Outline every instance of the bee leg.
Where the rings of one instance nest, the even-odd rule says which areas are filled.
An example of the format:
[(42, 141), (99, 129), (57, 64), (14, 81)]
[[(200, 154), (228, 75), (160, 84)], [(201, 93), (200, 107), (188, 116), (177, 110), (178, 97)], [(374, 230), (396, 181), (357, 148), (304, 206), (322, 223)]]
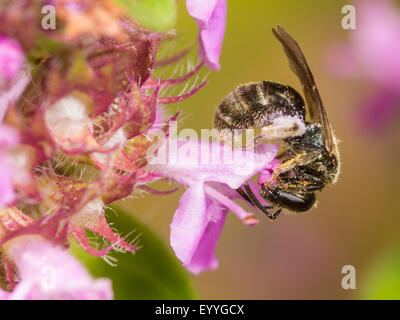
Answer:
[(235, 190), (243, 197), (241, 198), (243, 198), (248, 202), (251, 204), (252, 204), (252, 202), (248, 195), (240, 188)]
[(271, 209), (273, 207), (267, 206), (263, 206), (259, 201), (256, 196), (251, 189), (248, 183), (247, 182), (243, 185), (246, 191), (245, 193), (242, 189), (237, 189), (237, 192), (245, 199), (253, 205), (259, 210), (272, 220), (276, 220), (279, 215), (281, 211), (281, 209), (277, 210), (274, 214), (270, 213), (267, 209)]
[[(273, 208), (269, 206), (263, 206), (258, 200), (250, 188), (250, 191), (247, 190), (248, 193), (249, 191), (249, 195), (244, 191), (240, 188), (235, 190), (247, 201), (258, 209), (265, 214), (269, 214), (267, 210)], [(247, 183), (244, 185), (248, 185)]]
[[(293, 156), (291, 156), (283, 161), (281, 163), (278, 169), (274, 171), (270, 180), (270, 181), (274, 181), (283, 173), (289, 172), (291, 170), (298, 166), (303, 166), (308, 164), (312, 162), (319, 156), (319, 152), (313, 152), (309, 153), (298, 153)], [(286, 154), (282, 154), (278, 159), (282, 159), (285, 155)]]
[[(303, 154), (299, 153), (294, 156), (292, 156), (289, 158), (282, 161), (278, 169), (273, 172), (271, 177), (269, 180), (269, 182), (265, 182), (265, 185), (270, 186), (271, 186), (271, 183), (277, 180), (281, 174), (288, 172), (293, 169), (297, 166), (302, 164), (304, 159), (302, 158), (304, 158)], [(278, 159), (282, 159), (282, 155), (281, 157), (278, 157)]]
[(282, 209), (281, 208), (277, 210), (272, 216), (272, 217), (269, 218), (272, 220), (276, 220), (280, 214)]

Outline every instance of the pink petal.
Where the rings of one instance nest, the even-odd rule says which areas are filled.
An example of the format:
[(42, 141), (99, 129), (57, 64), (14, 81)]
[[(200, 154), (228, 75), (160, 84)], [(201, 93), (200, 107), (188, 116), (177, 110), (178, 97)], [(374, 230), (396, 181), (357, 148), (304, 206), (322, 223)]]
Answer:
[(9, 299), (10, 293), (6, 291), (5, 291), (0, 288), (0, 300), (5, 300)]
[(9, 105), (10, 104), (17, 100), (22, 93), (26, 86), (30, 80), (26, 73), (21, 72), (20, 74), (11, 86), (11, 87), (4, 91), (0, 91), (0, 122), (2, 121)]
[(259, 184), (263, 184), (271, 179), (273, 175), (272, 175), (274, 171), (278, 169), (281, 163), (278, 159), (274, 159), (269, 163), (269, 167), (268, 168), (264, 168), (260, 173), (259, 177), (258, 178), (258, 182)]
[(4, 154), (2, 149), (7, 147), (11, 147), (17, 144), (19, 140), (19, 136), (17, 131), (14, 128), (6, 126), (0, 123), (0, 178), (1, 176), (0, 185), (0, 208), (7, 205), (12, 203), (15, 197), (15, 193), (13, 183), (14, 168), (7, 161)]
[(357, 28), (350, 32), (350, 40), (346, 47), (337, 46), (328, 57), (330, 61), (330, 68), (332, 73), (341, 76), (352, 76), (356, 74), (361, 75), (372, 83), (372, 87), (376, 89), (376, 93), (367, 96), (365, 101), (366, 109), (357, 115), (357, 119), (367, 131), (376, 133), (384, 128), (391, 120), (399, 108), (400, 95), (397, 93), (400, 89), (400, 9), (393, 0), (359, 0), (354, 2), (357, 12)]
[(208, 224), (209, 218), (206, 209), (206, 200), (204, 190), (204, 185), (201, 183), (197, 183), (186, 190), (180, 200), (178, 208), (175, 213), (172, 222), (170, 226), (171, 230), (170, 239), (171, 245), (177, 257), (186, 265), (190, 264), (192, 258)]
[[(245, 210), (239, 205), (233, 201), (229, 196), (222, 193), (210, 186), (205, 185), (205, 191), (207, 195), (208, 195), (210, 199), (214, 199), (219, 205), (224, 207), (230, 210), (235, 214), (241, 219), (243, 223), (249, 226), (253, 226), (258, 223), (258, 219), (251, 213)], [(234, 191), (233, 189), (230, 190)], [(236, 197), (232, 198), (235, 199)]]
[[(212, 187), (201, 183), (196, 183), (189, 188), (182, 196), (177, 210), (171, 224), (171, 245), (177, 257), (182, 261), (184, 266), (190, 271), (194, 273), (199, 273), (208, 269), (214, 269), (218, 266), (214, 253), (218, 238), (222, 228), (225, 217), (229, 209), (235, 213), (248, 225), (255, 225), (258, 221), (253, 215), (245, 211), (228, 197), (220, 193)], [(227, 185), (219, 184), (217, 189), (228, 189), (234, 192)], [(214, 194), (218, 194), (217, 198)], [(221, 201), (221, 197), (225, 198)]]
[(373, 133), (377, 133), (387, 128), (393, 121), (396, 117), (400, 110), (400, 93), (396, 91), (382, 89), (372, 95), (368, 95), (363, 108), (361, 112), (361, 117), (357, 112), (357, 117), (361, 122), (363, 129), (369, 134)]
[(386, 87), (400, 90), (400, 12), (393, 1), (383, 0), (376, 1), (366, 0), (356, 2), (358, 18), (357, 25), (357, 29), (353, 32), (352, 44), (359, 60), (362, 64), (364, 71), (368, 77)]
[(171, 245), (177, 257), (182, 261), (184, 266), (191, 272), (197, 274), (205, 270), (217, 268), (218, 262), (214, 253), (220, 233), (222, 229), (228, 209), (217, 202), (209, 198), (205, 198), (204, 191), (204, 185), (200, 184), (196, 184), (188, 189), (181, 198), (179, 206), (174, 216), (171, 226)]
[(218, 2), (218, 0), (187, 0), (186, 3), (187, 9), (190, 15), (197, 20), (198, 23), (201, 28), (207, 28), (208, 26), (209, 21), (215, 9)]
[(93, 280), (88, 273), (76, 259), (69, 255), (67, 251), (51, 244), (39, 237), (30, 237), (26, 236), (11, 240), (7, 249), (8, 255), (12, 257), (21, 279), (9, 297), (11, 300), (31, 299), (112, 299), (113, 294), (110, 280), (106, 279), (99, 279)]
[[(233, 189), (237, 189), (255, 174), (268, 166), (277, 153), (278, 145), (266, 144), (261, 146), (254, 151), (250, 150), (232, 150), (231, 146), (205, 142), (195, 140), (179, 141), (168, 139), (159, 149), (158, 162), (153, 157), (145, 169), (149, 171), (173, 179), (182, 184), (189, 185), (188, 189), (182, 196), (177, 210), (171, 224), (171, 245), (177, 257), (193, 272), (197, 272), (216, 266), (216, 261), (213, 253), (221, 226), (211, 221), (215, 218), (216, 212), (230, 208), (244, 221), (251, 215), (240, 208), (227, 196), (219, 193), (210, 186), (205, 186), (206, 182), (218, 182), (226, 185)], [(219, 200), (219, 211), (215, 206), (210, 206), (208, 202)], [(168, 157), (163, 158), (162, 154), (168, 151)], [(207, 234), (213, 235), (209, 239)], [(221, 215), (217, 219), (221, 219)]]
[(1, 152), (0, 155), (0, 178), (1, 176), (0, 185), (0, 208), (7, 205), (12, 203), (14, 201), (15, 195), (14, 187), (12, 181), (13, 176), (12, 174), (12, 170), (8, 164), (1, 159)]
[(226, 0), (210, 0), (206, 1), (196, 0), (187, 0), (187, 7), (190, 14), (197, 20), (200, 29), (199, 34), (199, 56), (205, 63), (207, 67), (216, 70), (220, 69), (219, 59), (226, 26), (226, 16), (227, 4)]
[[(158, 157), (148, 158), (149, 163), (145, 168), (146, 171), (164, 176), (173, 179), (181, 184), (187, 185), (191, 185), (195, 182), (202, 181), (210, 181), (224, 183), (233, 189), (239, 188), (242, 184), (267, 166), (274, 158), (277, 152), (279, 144), (268, 144), (262, 145), (262, 152), (249, 150), (244, 150), (240, 149), (232, 151), (231, 146), (194, 140), (177, 140), (172, 138), (167, 140), (159, 149)], [(163, 158), (164, 153), (167, 157)]]
[(189, 187), (180, 199), (179, 207), (175, 213), (171, 226), (171, 245), (176, 255), (191, 272), (198, 273), (206, 269), (215, 268), (217, 263), (213, 252), (215, 248), (218, 236), (221, 230), (225, 214), (229, 208), (235, 213), (246, 223), (252, 225), (256, 223), (256, 219), (247, 219), (253, 216), (241, 208), (228, 195), (218, 192), (214, 186), (222, 183), (226, 188), (236, 189), (261, 170), (269, 167), (277, 152), (279, 144), (265, 144), (260, 146), (255, 150), (237, 149), (233, 150), (231, 146), (194, 140), (179, 140), (168, 138), (158, 149), (158, 154), (153, 156), (147, 155), (148, 164), (145, 170), (174, 180)]
[(12, 127), (1, 124), (0, 125), (0, 149), (2, 148), (16, 145), (19, 141), (19, 135), (17, 131), (17, 130)]
[(24, 53), (19, 43), (12, 39), (4, 36), (0, 36), (0, 88), (13, 80), (20, 73), (24, 60)]
[(198, 274), (206, 270), (215, 270), (218, 266), (218, 261), (215, 255), (215, 249), (227, 214), (227, 210), (223, 208), (218, 204), (211, 200), (207, 200), (207, 211), (212, 212), (213, 218), (209, 221), (205, 230), (197, 246), (195, 251), (189, 264), (184, 266), (191, 272), (195, 274)]

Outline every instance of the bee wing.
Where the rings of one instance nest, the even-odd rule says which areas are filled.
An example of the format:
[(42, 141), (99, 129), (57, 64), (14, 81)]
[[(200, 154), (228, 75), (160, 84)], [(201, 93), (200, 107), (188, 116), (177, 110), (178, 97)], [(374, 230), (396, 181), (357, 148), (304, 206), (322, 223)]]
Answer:
[(333, 135), (331, 127), (327, 117), (326, 111), (324, 107), (313, 77), (305, 58), (297, 42), (286, 32), (284, 28), (277, 24), (277, 31), (272, 29), (274, 35), (281, 43), (288, 58), (290, 66), (301, 82), (307, 103), (307, 111), (312, 122), (319, 122), (322, 126), (324, 131), (325, 147), (328, 152), (334, 151), (335, 145), (333, 139)]

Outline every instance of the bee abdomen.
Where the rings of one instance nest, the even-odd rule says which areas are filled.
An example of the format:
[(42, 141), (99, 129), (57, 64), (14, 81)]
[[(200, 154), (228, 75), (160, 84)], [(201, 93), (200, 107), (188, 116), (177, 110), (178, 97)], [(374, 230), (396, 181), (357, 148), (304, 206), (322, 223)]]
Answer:
[(218, 129), (244, 129), (256, 127), (261, 127), (271, 123), (277, 116), (296, 116), (302, 119), (305, 119), (305, 111), (304, 102), (301, 96), (291, 87), (277, 83), (266, 81), (251, 83), (239, 86), (227, 95), (215, 111), (214, 122), (214, 127)]

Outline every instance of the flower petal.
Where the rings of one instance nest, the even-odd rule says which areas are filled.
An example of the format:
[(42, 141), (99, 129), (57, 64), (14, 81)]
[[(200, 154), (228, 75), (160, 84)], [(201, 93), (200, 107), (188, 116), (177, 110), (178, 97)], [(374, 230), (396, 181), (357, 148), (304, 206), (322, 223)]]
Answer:
[(24, 60), (24, 53), (19, 43), (12, 39), (4, 36), (0, 36), (0, 88), (14, 79), (20, 73)]
[(16, 145), (19, 141), (19, 135), (17, 131), (12, 127), (7, 126), (0, 123), (0, 175), (1, 179), (0, 184), (0, 208), (5, 205), (10, 204), (14, 200), (15, 196), (13, 181), (14, 170), (13, 166), (8, 163), (7, 158), (7, 153), (4, 153), (3, 148), (11, 147)]
[(219, 0), (211, 18), (208, 24), (208, 28), (200, 30), (199, 35), (200, 40), (199, 55), (200, 57), (205, 63), (209, 68), (216, 70), (220, 69), (219, 59), (223, 41), (224, 37), (226, 22), (226, 0)]
[(208, 224), (209, 218), (206, 209), (206, 200), (204, 190), (204, 185), (201, 183), (197, 183), (188, 188), (182, 196), (179, 203), (179, 206), (174, 215), (173, 220), (170, 226), (171, 230), (170, 241), (173, 249), (177, 257), (182, 261), (184, 265), (189, 265)]
[(207, 28), (208, 24), (209, 21), (214, 11), (217, 4), (218, 0), (187, 0), (186, 3), (187, 9), (189, 13), (198, 23), (201, 28)]
[(197, 20), (200, 29), (199, 34), (199, 56), (209, 68), (216, 70), (220, 69), (219, 59), (226, 26), (226, 16), (227, 4), (226, 0), (211, 0), (203, 1), (187, 0), (187, 7), (189, 14)]
[(194, 140), (178, 140), (170, 138), (161, 147), (160, 145), (158, 156), (152, 157), (148, 154), (148, 164), (145, 168), (147, 171), (173, 179), (181, 184), (187, 185), (191, 185), (195, 182), (202, 181), (210, 181), (224, 183), (233, 189), (239, 188), (242, 184), (267, 166), (269, 162), (273, 160), (278, 150), (278, 144), (266, 144), (262, 145), (256, 150), (236, 149), (232, 151), (231, 146)]
[(1, 154), (0, 157), (0, 175), (1, 179), (0, 184), (0, 209), (2, 208), (1, 207), (9, 204), (13, 201), (15, 197), (15, 193), (14, 188), (12, 181), (12, 170), (10, 170), (10, 166), (5, 162), (1, 159)]
[(16, 129), (13, 127), (0, 124), (0, 149), (6, 147), (15, 146), (19, 141), (19, 135)]
[(76, 259), (69, 255), (67, 251), (53, 245), (39, 237), (32, 237), (26, 236), (11, 240), (7, 247), (7, 254), (11, 256), (17, 267), (21, 280), (10, 295), (9, 299), (15, 300), (26, 299), (112, 299), (112, 288), (110, 280), (106, 279), (99, 279), (93, 280), (82, 266)]
[(5, 91), (0, 91), (0, 122), (3, 120), (4, 116), (7, 111), (9, 105), (17, 100), (29, 82), (30, 80), (26, 73), (21, 72), (16, 78), (10, 88), (9, 88)]
[(361, 111), (361, 117), (357, 113), (357, 117), (363, 129), (369, 134), (382, 132), (386, 128), (391, 125), (399, 112), (400, 108), (400, 93), (392, 90), (378, 89), (379, 91), (375, 92), (372, 96), (368, 96), (365, 102), (364, 107)]
[(358, 59), (362, 63), (365, 72), (368, 77), (384, 86), (398, 90), (400, 87), (400, 62), (399, 58), (400, 52), (400, 13), (393, 1), (383, 0), (378, 1), (364, 0), (357, 2), (358, 26), (353, 35), (352, 43), (357, 54)]
[(209, 221), (205, 230), (197, 246), (195, 251), (189, 264), (184, 266), (191, 272), (195, 274), (198, 274), (206, 270), (215, 270), (218, 266), (218, 261), (216, 257), (214, 252), (221, 232), (224, 224), (227, 213), (227, 209), (224, 208), (211, 200), (207, 199), (207, 212), (211, 213), (213, 218)]
[[(239, 205), (233, 201), (230, 197), (219, 192), (219, 191), (208, 185), (205, 186), (205, 191), (209, 197), (217, 201), (221, 205), (226, 208), (230, 210), (235, 214), (242, 220), (244, 224), (251, 226), (258, 224), (258, 219), (251, 213), (245, 210)], [(225, 185), (225, 188), (229, 188), (229, 187)], [(235, 196), (232, 198), (234, 199), (237, 197)], [(235, 190), (230, 189), (233, 191)], [(221, 185), (223, 184), (218, 184)]]

